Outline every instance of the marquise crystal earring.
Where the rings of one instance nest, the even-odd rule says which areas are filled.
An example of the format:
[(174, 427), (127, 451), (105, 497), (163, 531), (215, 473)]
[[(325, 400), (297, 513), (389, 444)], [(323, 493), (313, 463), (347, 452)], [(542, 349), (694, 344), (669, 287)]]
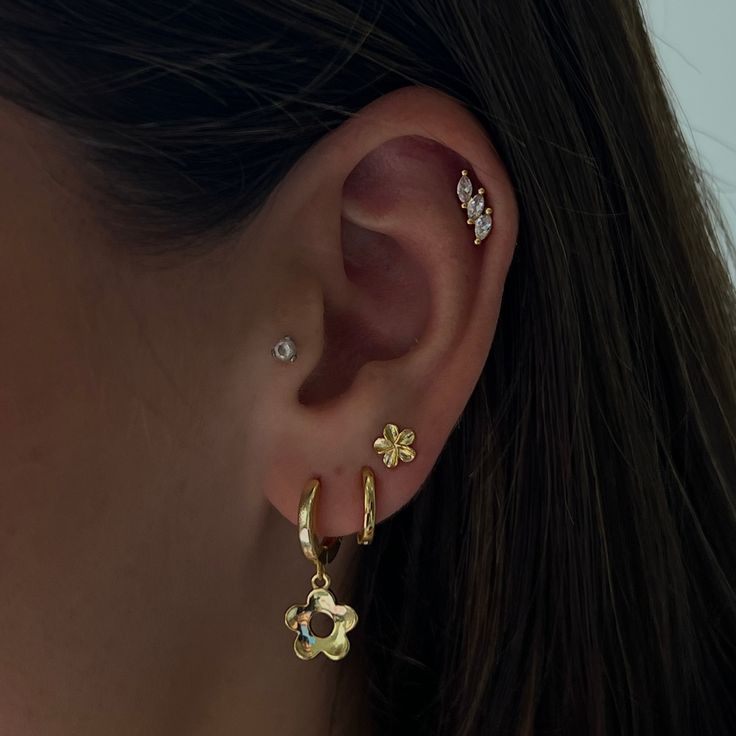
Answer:
[(463, 169), (457, 185), (457, 196), (461, 203), (461, 208), (467, 211), (467, 224), (474, 226), (475, 234), (474, 244), (478, 245), (490, 234), (493, 223), (492, 216), (493, 211), (491, 207), (486, 207), (485, 198), (485, 189), (480, 187), (475, 195), (473, 192), (473, 185), (470, 179), (468, 170)]

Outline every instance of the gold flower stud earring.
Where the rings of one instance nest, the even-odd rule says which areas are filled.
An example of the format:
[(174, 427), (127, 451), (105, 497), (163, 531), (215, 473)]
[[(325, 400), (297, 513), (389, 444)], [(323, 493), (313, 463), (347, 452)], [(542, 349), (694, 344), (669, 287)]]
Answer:
[(415, 432), (411, 429), (404, 429), (400, 431), (397, 425), (392, 423), (387, 423), (384, 428), (382, 436), (374, 440), (373, 447), (379, 455), (383, 455), (383, 461), (386, 467), (390, 469), (396, 467), (400, 461), (408, 463), (412, 461), (416, 456), (416, 452), (411, 446), (415, 440)]
[(493, 223), (491, 215), (493, 211), (491, 207), (485, 207), (485, 189), (481, 187), (476, 194), (473, 194), (473, 185), (470, 179), (468, 170), (463, 169), (461, 173), (461, 177), (457, 185), (457, 195), (461, 203), (461, 208), (467, 211), (467, 224), (475, 227), (475, 244), (478, 245), (488, 236), (491, 231)]

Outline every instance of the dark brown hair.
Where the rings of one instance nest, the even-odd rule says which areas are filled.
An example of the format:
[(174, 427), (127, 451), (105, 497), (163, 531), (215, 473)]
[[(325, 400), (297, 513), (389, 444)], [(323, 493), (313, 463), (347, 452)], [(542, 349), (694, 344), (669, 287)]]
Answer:
[(361, 657), (376, 734), (476, 734), (726, 734), (735, 728), (736, 530), (736, 309), (721, 248), (727, 242), (670, 109), (635, 0), (212, 0), (208, 2), (81, 0), (72, 3), (7, 0), (0, 5), (0, 71), (3, 95), (54, 121), (76, 140), (101, 177), (115, 226), (136, 228), (147, 247), (181, 248), (208, 243), (255, 212), (280, 177), (317, 139), (378, 95), (407, 84), (429, 85), (457, 97), (482, 121), (511, 173), (521, 211), (521, 229), (493, 349), (477, 388), (429, 479), (415, 501), (381, 527), (375, 543), (362, 557), (357, 605), (362, 619)]

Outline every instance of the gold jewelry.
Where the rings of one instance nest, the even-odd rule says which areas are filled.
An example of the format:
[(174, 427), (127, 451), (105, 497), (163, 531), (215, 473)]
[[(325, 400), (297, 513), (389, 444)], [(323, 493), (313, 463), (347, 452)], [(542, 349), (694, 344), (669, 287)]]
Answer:
[(363, 545), (368, 545), (372, 543), (375, 531), (376, 509), (375, 476), (371, 468), (367, 467), (363, 467), (362, 472), (362, 481), (364, 504), (363, 529), (358, 533), (357, 538), (358, 544)]
[(374, 440), (373, 446), (377, 453), (383, 455), (383, 462), (388, 469), (395, 468), (399, 463), (399, 459), (403, 462), (410, 462), (416, 457), (416, 450), (410, 447), (415, 440), (415, 432), (411, 429), (399, 430), (396, 424), (389, 423), (384, 426), (383, 432), (383, 436), (379, 437)]
[(461, 203), (461, 208), (467, 210), (467, 224), (475, 227), (475, 244), (479, 245), (490, 233), (493, 225), (492, 217), (493, 209), (485, 206), (485, 188), (479, 188), (477, 194), (473, 195), (473, 185), (468, 175), (469, 171), (464, 169), (461, 173), (461, 177), (457, 185), (457, 195)]
[[(293, 644), (295, 653), (301, 660), (311, 660), (321, 652), (330, 659), (339, 660), (346, 656), (351, 645), (346, 634), (357, 625), (358, 617), (354, 609), (344, 604), (337, 604), (335, 596), (330, 589), (330, 580), (324, 566), (336, 556), (341, 538), (328, 538), (321, 542), (315, 532), (316, 505), (320, 484), (319, 479), (310, 479), (301, 494), (298, 516), (298, 529), (300, 545), (306, 558), (316, 565), (316, 573), (311, 577), (312, 588), (304, 605), (293, 605), (285, 612), (285, 626), (298, 634)], [(317, 637), (310, 628), (310, 620), (315, 613), (325, 614), (333, 621), (333, 629), (327, 637)]]

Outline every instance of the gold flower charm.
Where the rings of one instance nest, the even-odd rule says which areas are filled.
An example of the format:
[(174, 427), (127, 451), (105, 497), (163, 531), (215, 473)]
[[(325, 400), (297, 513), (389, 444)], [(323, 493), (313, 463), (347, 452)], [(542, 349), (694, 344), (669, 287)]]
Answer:
[(410, 429), (406, 429), (399, 431), (397, 425), (390, 423), (385, 425), (383, 432), (383, 436), (376, 439), (373, 445), (377, 453), (383, 455), (383, 461), (387, 468), (395, 468), (399, 463), (399, 459), (403, 462), (410, 462), (416, 457), (416, 452), (411, 446), (415, 439), (415, 435), (414, 431)]
[[(350, 606), (337, 604), (333, 593), (327, 587), (313, 589), (309, 594), (305, 606), (295, 605), (286, 611), (285, 618), (286, 627), (297, 632), (294, 648), (296, 655), (303, 660), (314, 659), (321, 651), (328, 659), (337, 660), (344, 658), (350, 649), (347, 633), (357, 625), (358, 617), (354, 609)], [(332, 631), (327, 637), (318, 637), (312, 631), (309, 623), (314, 613), (324, 613), (334, 622)]]

